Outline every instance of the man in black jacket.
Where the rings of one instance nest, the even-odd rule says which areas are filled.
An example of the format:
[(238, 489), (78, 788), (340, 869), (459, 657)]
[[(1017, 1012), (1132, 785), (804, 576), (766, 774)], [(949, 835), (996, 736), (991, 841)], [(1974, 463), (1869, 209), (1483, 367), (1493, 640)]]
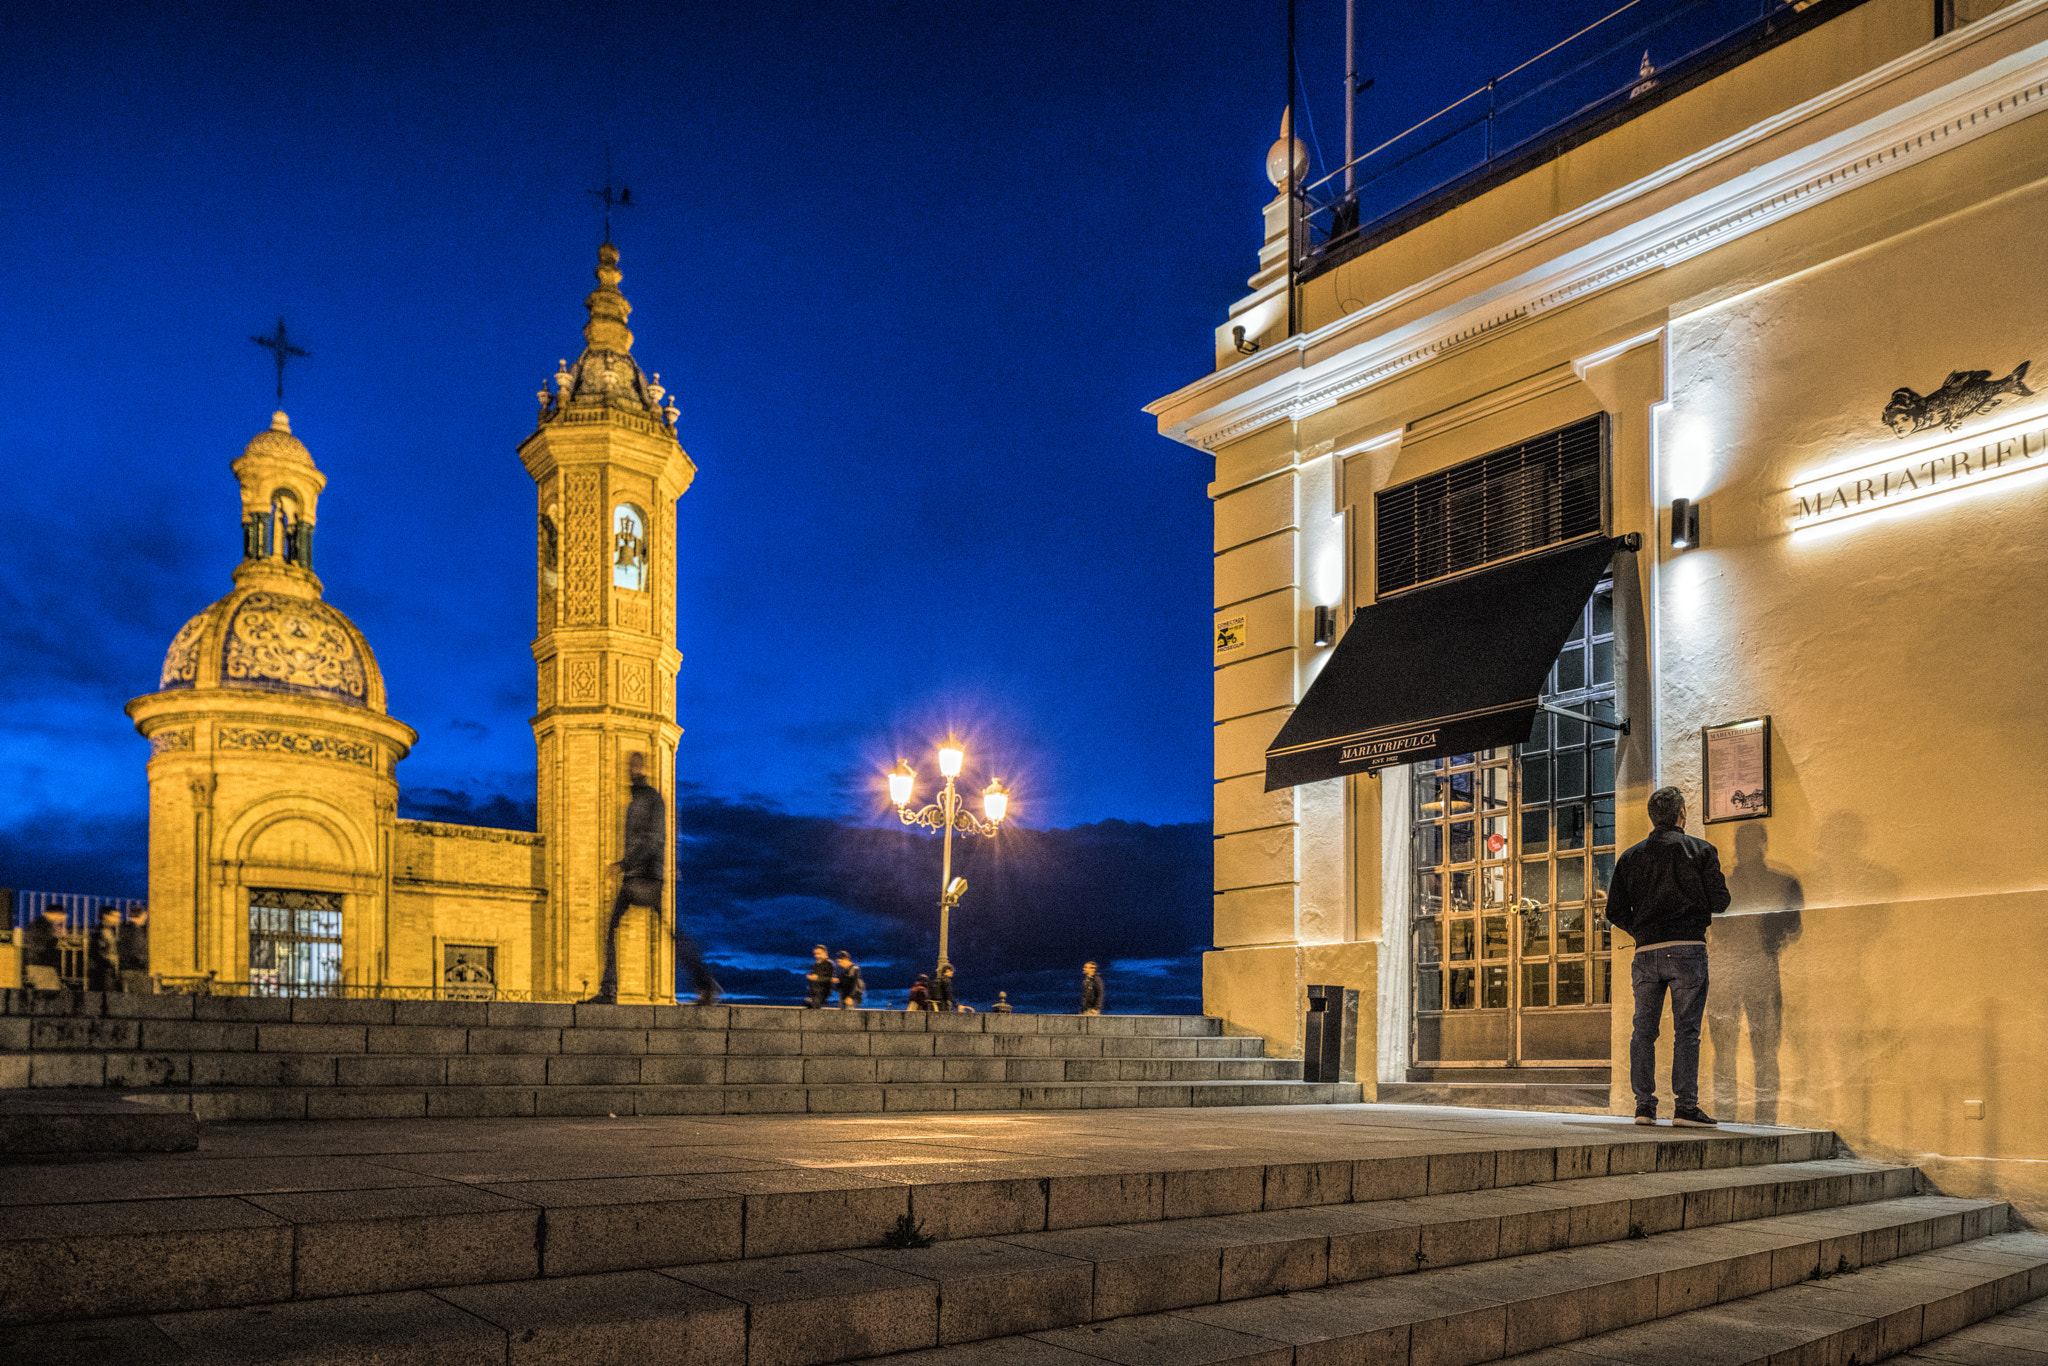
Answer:
[(1103, 980), (1098, 971), (1097, 962), (1084, 962), (1079, 1015), (1098, 1015), (1102, 1013), (1105, 993)]
[(1674, 1028), (1672, 1075), (1675, 1126), (1712, 1127), (1718, 1122), (1698, 1108), (1698, 1050), (1709, 980), (1706, 935), (1712, 916), (1726, 910), (1731, 900), (1713, 845), (1683, 833), (1687, 812), (1683, 793), (1668, 786), (1650, 795), (1647, 808), (1655, 829), (1648, 838), (1621, 853), (1614, 870), (1605, 913), (1609, 922), (1633, 936), (1636, 946), (1631, 972), (1635, 1001), (1630, 1059), (1637, 1125), (1653, 1124), (1656, 1118), (1655, 1053), (1667, 989), (1670, 993)]
[[(606, 937), (606, 959), (598, 994), (590, 999), (594, 1003), (615, 1003), (617, 998), (617, 930), (629, 905), (646, 906), (659, 918), (665, 866), (666, 824), (660, 792), (646, 781), (644, 754), (633, 752), (627, 763), (632, 792), (624, 818), (621, 860), (613, 866), (620, 884), (610, 915)], [(719, 998), (719, 989), (693, 941), (682, 930), (678, 919), (674, 937), (677, 960), (689, 970), (699, 992), (697, 1004), (712, 1004)]]

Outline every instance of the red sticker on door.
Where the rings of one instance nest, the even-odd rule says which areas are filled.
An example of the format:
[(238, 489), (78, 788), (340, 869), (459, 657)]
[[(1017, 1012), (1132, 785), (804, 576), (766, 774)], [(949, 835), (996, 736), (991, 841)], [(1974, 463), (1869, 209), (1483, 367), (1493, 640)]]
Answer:
[(1504, 849), (1506, 841), (1503, 835), (1497, 832), (1487, 836), (1487, 846), (1490, 853), (1497, 855)]

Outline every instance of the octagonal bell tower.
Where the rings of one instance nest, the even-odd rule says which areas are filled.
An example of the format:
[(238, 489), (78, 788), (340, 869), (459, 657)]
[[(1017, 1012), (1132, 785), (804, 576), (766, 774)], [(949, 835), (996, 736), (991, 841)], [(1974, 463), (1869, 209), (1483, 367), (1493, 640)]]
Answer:
[(598, 287), (586, 297), (585, 347), (576, 362), (562, 362), (552, 392), (543, 386), (537, 427), (518, 451), (538, 490), (536, 696), (538, 824), (545, 841), (550, 901), (541, 944), (536, 945), (535, 988), (583, 996), (596, 989), (604, 961), (603, 932), (615, 889), (610, 867), (620, 857), (621, 819), (628, 793), (627, 756), (639, 750), (671, 816), (661, 915), (633, 909), (618, 931), (621, 1002), (673, 1002), (672, 941), (666, 927), (674, 908), (673, 811), (677, 676), (674, 507), (696, 472), (672, 429), (678, 412), (634, 360), (616, 248), (608, 240), (599, 250)]

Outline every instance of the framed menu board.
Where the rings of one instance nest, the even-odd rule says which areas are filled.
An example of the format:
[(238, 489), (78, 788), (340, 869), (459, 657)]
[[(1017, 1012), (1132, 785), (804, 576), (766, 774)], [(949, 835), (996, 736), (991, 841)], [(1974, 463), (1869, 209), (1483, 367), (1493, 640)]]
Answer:
[(1763, 817), (1771, 814), (1770, 752), (1771, 718), (1766, 716), (1703, 727), (1704, 824)]

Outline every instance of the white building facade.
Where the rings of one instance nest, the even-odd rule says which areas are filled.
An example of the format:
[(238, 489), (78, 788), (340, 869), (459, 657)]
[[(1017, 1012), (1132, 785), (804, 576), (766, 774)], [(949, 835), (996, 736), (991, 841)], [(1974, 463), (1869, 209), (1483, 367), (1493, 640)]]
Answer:
[(1992, 1191), (2048, 1209), (2048, 1108), (2035, 1052), (2048, 1037), (2048, 820), (2040, 816), (2048, 655), (2048, 396), (2027, 375), (2048, 350), (2048, 74), (2048, 0), (1942, 16), (1921, 0), (1838, 0), (1800, 12), (1733, 59), (1669, 81), (1594, 125), (1316, 257), (1288, 247), (1290, 139), (1275, 146), (1263, 268), (1216, 337), (1217, 370), (1151, 406), (1163, 433), (1215, 456), (1215, 948), (1204, 964), (1205, 1009), (1296, 1052), (1311, 983), (1360, 991), (1359, 1078), (1381, 1096), (1628, 1111), (1629, 942), (1600, 916), (1614, 855), (1648, 833), (1647, 794), (1675, 784), (1727, 870), (1736, 902), (1715, 928), (1701, 1103), (1725, 1119), (1833, 1128), (1860, 1154), (1911, 1158), (1955, 1193)]

